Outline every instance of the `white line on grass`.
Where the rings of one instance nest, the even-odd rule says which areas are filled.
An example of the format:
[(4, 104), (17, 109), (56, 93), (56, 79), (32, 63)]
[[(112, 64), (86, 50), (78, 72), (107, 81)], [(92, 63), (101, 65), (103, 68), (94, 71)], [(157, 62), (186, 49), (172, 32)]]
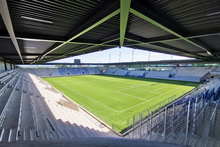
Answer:
[(91, 80), (89, 81), (79, 82), (75, 82), (64, 84), (62, 85), (71, 85), (77, 83), (81, 83), (92, 82)]
[(141, 85), (139, 84), (135, 84), (131, 86), (133, 87), (131, 88), (135, 88), (135, 85)]
[(142, 100), (146, 100), (146, 99), (139, 97), (128, 94), (122, 92), (116, 91), (115, 92), (126, 95), (137, 98)]
[[(139, 97), (131, 95), (126, 93), (120, 92), (121, 91), (129, 89), (135, 88), (147, 85), (151, 85), (149, 84), (144, 84), (140, 85), (139, 83), (140, 86), (133, 87), (135, 86), (133, 84), (132, 87), (119, 90), (115, 91), (117, 93), (123, 94), (129, 96), (137, 98), (142, 100), (146, 100), (146, 99)], [(138, 85), (138, 84), (134, 84), (137, 85)], [(151, 82), (151, 84), (152, 84), (152, 83)]]
[(133, 87), (134, 86), (127, 88), (125, 88), (120, 90), (114, 91), (117, 92), (129, 89), (140, 87), (147, 85), (154, 84), (152, 83), (148, 84), (143, 84), (139, 86)]
[(162, 93), (154, 92), (165, 88), (168, 86), (166, 86), (155, 90), (149, 91), (152, 93), (160, 94)]
[[(95, 79), (87, 81), (81, 82), (71, 82), (73, 83), (61, 84), (64, 85), (71, 85), (77, 83), (84, 83), (89, 82), (102, 80), (106, 80), (101, 78), (95, 78)], [(106, 81), (115, 81), (115, 79), (110, 79), (111, 80), (108, 80)], [(89, 77), (88, 75), (87, 77)], [(92, 77), (91, 75), (90, 77)], [(94, 77), (93, 76), (93, 78), (94, 78)], [(97, 79), (99, 80), (96, 80)]]
[[(95, 80), (95, 81), (102, 80), (111, 81), (115, 81), (115, 79), (108, 78), (104, 79), (106, 78), (94, 78), (93, 81)], [(97, 79), (98, 80), (96, 80), (96, 79)]]
[(140, 105), (152, 100), (166, 94), (173, 91), (178, 89), (182, 87), (183, 87), (185, 86), (181, 86), (179, 87), (167, 92), (155, 97), (149, 100), (147, 100), (143, 102), (129, 108), (124, 110), (120, 111), (120, 113), (128, 110)]
[(96, 101), (90, 98), (89, 97), (82, 94), (74, 90), (69, 88), (70, 87), (67, 87), (64, 85), (50, 79), (48, 79), (68, 89), (82, 96), (84, 96), (84, 97), (93, 101), (96, 103), (97, 103), (113, 111), (118, 113), (120, 111), (117, 111), (113, 109), (108, 107), (109, 106), (103, 105), (103, 104)]

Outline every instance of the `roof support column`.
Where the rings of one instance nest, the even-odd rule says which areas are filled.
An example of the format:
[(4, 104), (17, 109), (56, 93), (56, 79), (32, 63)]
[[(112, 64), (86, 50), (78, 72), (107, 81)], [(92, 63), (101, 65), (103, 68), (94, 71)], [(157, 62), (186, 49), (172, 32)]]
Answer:
[(10, 36), (13, 43), (22, 62), (23, 63), (24, 63), (22, 58), (20, 50), (15, 36), (13, 26), (11, 20), (11, 19), (8, 8), (6, 0), (0, 0), (0, 12), (5, 25)]
[(120, 0), (120, 47), (123, 46), (124, 42), (125, 35), (126, 31), (128, 18), (129, 14), (130, 4), (131, 4), (131, 0)]
[(4, 63), (5, 71), (7, 71), (7, 66), (5, 60)]

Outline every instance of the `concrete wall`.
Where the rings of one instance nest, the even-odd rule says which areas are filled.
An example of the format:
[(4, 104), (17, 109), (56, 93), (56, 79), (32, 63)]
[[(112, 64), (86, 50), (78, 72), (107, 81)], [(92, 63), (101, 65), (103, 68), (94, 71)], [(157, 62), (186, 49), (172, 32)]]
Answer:
[(7, 70), (11, 70), (11, 68), (10, 63), (6, 63)]
[(4, 62), (2, 61), (0, 61), (0, 70), (5, 70)]

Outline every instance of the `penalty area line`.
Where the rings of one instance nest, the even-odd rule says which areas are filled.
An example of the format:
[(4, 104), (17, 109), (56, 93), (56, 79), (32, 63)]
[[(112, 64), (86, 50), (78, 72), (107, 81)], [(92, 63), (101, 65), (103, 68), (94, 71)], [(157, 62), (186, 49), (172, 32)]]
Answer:
[(172, 90), (162, 94), (153, 98), (140, 103), (127, 109), (120, 111), (120, 113), (126, 111), (135, 107), (143, 104), (154, 99), (166, 94), (178, 89), (182, 87), (183, 87), (185, 86), (181, 86)]

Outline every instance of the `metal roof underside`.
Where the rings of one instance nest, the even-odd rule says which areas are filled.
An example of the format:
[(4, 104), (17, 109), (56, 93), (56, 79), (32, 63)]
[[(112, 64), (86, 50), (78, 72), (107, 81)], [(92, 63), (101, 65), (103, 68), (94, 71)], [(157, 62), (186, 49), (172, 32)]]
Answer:
[(148, 0), (55, 0), (1, 0), (0, 9), (1, 14), (0, 21), (0, 55), (5, 61), (17, 64), (33, 64), (40, 64), (59, 59), (109, 49), (115, 47), (119, 47), (123, 46), (132, 48), (171, 54), (196, 58), (207, 62), (220, 59), (220, 5), (219, 0), (205, 1), (182, 1)]

